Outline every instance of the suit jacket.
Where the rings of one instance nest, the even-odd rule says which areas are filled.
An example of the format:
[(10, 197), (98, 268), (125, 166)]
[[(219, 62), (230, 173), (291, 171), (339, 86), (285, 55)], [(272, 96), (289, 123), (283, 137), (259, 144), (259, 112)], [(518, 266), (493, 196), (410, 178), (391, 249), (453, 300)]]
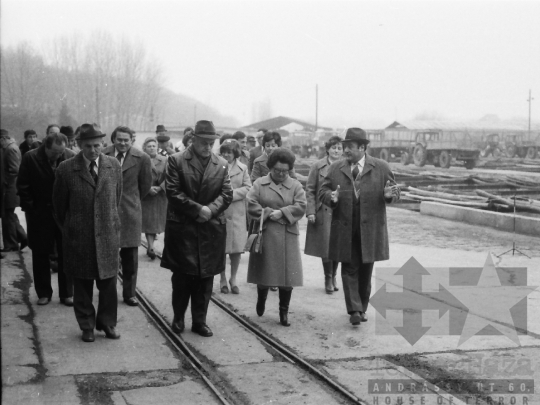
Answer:
[(262, 146), (259, 145), (255, 147), (250, 149), (249, 154), (249, 159), (248, 170), (251, 175), (251, 171), (252, 172), (255, 159), (256, 159), (263, 154), (263, 150)]
[[(133, 147), (131, 147), (126, 154), (122, 165), (123, 185), (122, 198), (119, 211), (121, 222), (121, 247), (136, 247), (140, 245), (142, 229), (142, 209), (141, 200), (146, 196), (150, 189), (152, 184), (152, 165), (150, 157), (145, 153)], [(114, 145), (105, 148), (103, 153), (108, 156), (115, 158), (116, 151)]]
[[(29, 247), (34, 250), (52, 251), (54, 243), (54, 233), (56, 225), (53, 215), (52, 197), (55, 178), (55, 173), (48, 160), (45, 150), (45, 145), (43, 144), (37, 149), (28, 151), (23, 157), (17, 180), (17, 188), (20, 199), (20, 203), (21, 209), (26, 213), (28, 239)], [(64, 153), (57, 159), (57, 166), (64, 161), (74, 157), (76, 154), (67, 148)]]
[(53, 188), (53, 206), (55, 215), (62, 230), (64, 253), (64, 272), (75, 277), (85, 279), (104, 279), (116, 276), (119, 264), (120, 232), (120, 224), (119, 209), (122, 192), (122, 174), (119, 162), (114, 158), (101, 154), (99, 159), (98, 178), (97, 185), (93, 180), (83, 158), (82, 151), (73, 158), (62, 162), (56, 170), (56, 178)]
[[(386, 221), (386, 205), (400, 198), (385, 199), (383, 190), (388, 179), (392, 185), (396, 184), (393, 174), (387, 162), (370, 156), (366, 154), (365, 163), (360, 182), (360, 218), (361, 246), (352, 246), (354, 188), (350, 165), (347, 160), (335, 162), (331, 165), (319, 191), (319, 199), (325, 204), (333, 209), (333, 213), (330, 234), (329, 259), (341, 262), (351, 262), (351, 249), (361, 249), (363, 263), (369, 263), (389, 259), (389, 245)], [(339, 198), (337, 204), (331, 203), (331, 192), (335, 190), (340, 185)]]
[[(191, 275), (197, 275), (203, 278), (208, 277), (221, 273), (225, 268), (226, 220), (223, 213), (231, 204), (233, 197), (233, 193), (226, 160), (216, 155), (212, 154), (205, 170), (190, 147), (184, 151), (175, 154), (168, 158), (166, 173), (166, 192), (168, 200), (167, 219), (165, 234), (165, 244), (161, 263), (161, 267)], [(202, 223), (196, 221), (202, 206), (207, 206), (212, 213), (212, 217), (209, 221)]]
[(16, 183), (21, 161), (21, 154), (17, 144), (13, 141), (3, 149), (4, 180), (3, 187), (3, 193), (2, 197), (3, 199), (4, 209), (13, 209), (19, 206), (19, 198), (17, 195)]

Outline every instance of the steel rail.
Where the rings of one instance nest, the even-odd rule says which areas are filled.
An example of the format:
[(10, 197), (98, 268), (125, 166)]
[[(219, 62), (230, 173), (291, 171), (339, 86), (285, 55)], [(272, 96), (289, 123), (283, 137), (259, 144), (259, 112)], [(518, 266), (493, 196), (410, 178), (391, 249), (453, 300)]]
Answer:
[[(278, 352), (284, 358), (291, 363), (300, 367), (316, 377), (334, 390), (338, 392), (349, 400), (356, 404), (363, 405), (368, 405), (363, 401), (344, 387), (326, 375), (317, 368), (304, 359), (264, 332), (260, 330), (229, 308), (226, 303), (212, 296), (211, 301), (244, 327), (249, 332)], [(147, 249), (146, 243), (141, 241), (141, 245)], [(156, 256), (161, 259), (161, 255), (156, 252)]]
[[(193, 368), (206, 384), (217, 398), (223, 405), (232, 405), (221, 393), (208, 377), (204, 373), (206, 370), (204, 366), (196, 356), (179, 336), (173, 332), (170, 326), (159, 312), (138, 288), (136, 288), (136, 297), (139, 302), (139, 306), (146, 315), (153, 321), (154, 325), (174, 348), (177, 352), (185, 357), (189, 365)], [(120, 282), (123, 283), (122, 276), (122, 272), (119, 270), (117, 277)]]

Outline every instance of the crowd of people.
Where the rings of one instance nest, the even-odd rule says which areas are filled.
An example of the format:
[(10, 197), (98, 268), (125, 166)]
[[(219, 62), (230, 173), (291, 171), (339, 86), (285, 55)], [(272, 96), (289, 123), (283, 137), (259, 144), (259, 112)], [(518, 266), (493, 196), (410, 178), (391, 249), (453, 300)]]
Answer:
[[(135, 132), (127, 126), (118, 126), (111, 134), (109, 147), (105, 142), (105, 135), (96, 124), (83, 124), (75, 130), (68, 126), (49, 125), (41, 142), (33, 130), (25, 130), (23, 142), (18, 146), (5, 129), (0, 132), (1, 155), (2, 215), (3, 252), (32, 249), (33, 279), (39, 305), (47, 305), (52, 297), (51, 268), (57, 269), (60, 302), (73, 308), (84, 342), (94, 342), (94, 328), (112, 339), (118, 339), (116, 279), (120, 268), (123, 281), (122, 296), (125, 305), (137, 306), (138, 249), (144, 232), (147, 243), (147, 257), (156, 260), (155, 239), (164, 232), (164, 246), (160, 266), (172, 271), (173, 332), (182, 333), (187, 308), (191, 301), (192, 331), (206, 338), (213, 335), (206, 318), (214, 277), (220, 275), (220, 293), (240, 294), (237, 276), (242, 253), (249, 254), (247, 281), (257, 287), (256, 314), (263, 317), (269, 290), (279, 291), (279, 321), (284, 326), (290, 326), (288, 314), (293, 289), (304, 285), (299, 222), (306, 214), (308, 223), (304, 254), (321, 258), (326, 294), (338, 291), (337, 270), (340, 262), (346, 308), (352, 326), (366, 321), (374, 261), (387, 260), (389, 255), (385, 205), (399, 200), (400, 192), (388, 163), (365, 154), (369, 140), (361, 128), (349, 128), (343, 137), (333, 136), (326, 143), (326, 156), (312, 165), (304, 189), (294, 168), (296, 159), (292, 151), (283, 147), (280, 132), (259, 129), (253, 138), (240, 131), (219, 136), (211, 121), (202, 120), (185, 130), (181, 141), (173, 146), (165, 126), (157, 125), (156, 136), (146, 138), (140, 149), (134, 145)], [(15, 212), (19, 205), (24, 212), (28, 229), (23, 229)], [(94, 283), (100, 293), (97, 312), (92, 303)], [(230, 270), (227, 278), (227, 254), (230, 261)]]

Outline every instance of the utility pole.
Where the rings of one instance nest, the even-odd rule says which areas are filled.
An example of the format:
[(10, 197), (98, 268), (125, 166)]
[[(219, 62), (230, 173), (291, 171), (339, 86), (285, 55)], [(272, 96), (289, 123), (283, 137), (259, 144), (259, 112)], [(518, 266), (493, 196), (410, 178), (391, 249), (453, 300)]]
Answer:
[(531, 90), (529, 90), (529, 97), (527, 101), (529, 105), (529, 109), (528, 124), (528, 134), (530, 140), (531, 126), (531, 110), (532, 100), (534, 100), (535, 99), (531, 97)]
[(316, 84), (316, 110), (315, 131), (317, 131), (318, 127), (318, 84)]
[(100, 114), (99, 95), (99, 89), (97, 84), (95, 89), (96, 95), (96, 123), (99, 127), (100, 125)]

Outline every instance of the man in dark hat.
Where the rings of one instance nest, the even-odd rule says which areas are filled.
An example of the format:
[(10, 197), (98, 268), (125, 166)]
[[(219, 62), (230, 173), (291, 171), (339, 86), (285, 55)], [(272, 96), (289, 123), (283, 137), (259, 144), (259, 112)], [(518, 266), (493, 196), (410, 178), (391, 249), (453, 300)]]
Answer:
[(21, 153), (14, 139), (12, 139), (7, 130), (3, 129), (0, 132), (0, 142), (3, 164), (3, 169), (4, 177), (2, 187), (2, 196), (1, 194), (3, 208), (2, 219), (2, 234), (4, 247), (2, 251), (6, 252), (23, 250), (27, 245), (27, 235), (21, 225), (15, 210), (19, 205), (19, 199), (16, 188), (16, 183), (21, 162)]
[(167, 157), (175, 153), (174, 149), (170, 148), (170, 137), (166, 133), (168, 132), (163, 125), (157, 125), (156, 132), (156, 138), (158, 142), (158, 154)]
[(172, 327), (177, 334), (184, 330), (184, 316), (191, 297), (192, 331), (206, 337), (214, 335), (206, 323), (206, 316), (212, 289), (214, 276), (225, 270), (226, 221), (223, 213), (232, 202), (233, 193), (228, 172), (228, 165), (226, 160), (212, 153), (213, 142), (219, 138), (211, 121), (197, 121), (194, 132), (193, 143), (183, 152), (169, 157), (166, 172), (166, 192), (168, 200), (168, 209), (165, 233), (165, 243), (161, 266), (172, 271), (172, 299), (174, 315)]
[(53, 216), (52, 197), (56, 169), (60, 163), (75, 156), (75, 153), (66, 148), (67, 140), (66, 136), (60, 133), (54, 133), (47, 136), (39, 148), (30, 151), (23, 157), (17, 181), (17, 188), (20, 199), (21, 209), (25, 212), (27, 227), (29, 246), (32, 250), (32, 262), (34, 285), (38, 299), (37, 305), (45, 305), (50, 302), (53, 292), (50, 269), (49, 256), (53, 254), (58, 258), (56, 262), (58, 273), (58, 290), (60, 298), (60, 302), (67, 306), (73, 306), (73, 286), (71, 277), (64, 273), (62, 238), (61, 230), (55, 221)]
[(342, 263), (342, 278), (347, 311), (350, 316), (350, 322), (355, 326), (367, 320), (366, 311), (368, 307), (371, 289), (371, 278), (374, 262), (389, 259), (389, 247), (386, 220), (386, 204), (397, 201), (400, 196), (400, 190), (395, 181), (394, 176), (387, 162), (367, 155), (365, 151), (369, 141), (364, 130), (357, 128), (348, 128), (343, 144), (345, 160), (334, 162), (330, 167), (319, 192), (319, 199), (333, 210), (330, 236), (329, 259)]
[[(73, 277), (75, 315), (82, 333), (82, 340), (86, 342), (94, 342), (94, 329), (103, 330), (108, 339), (117, 339), (121, 336), (116, 332), (117, 316), (117, 295), (116, 286), (119, 263), (118, 254), (120, 247), (120, 223), (119, 208), (122, 191), (122, 174), (120, 164), (116, 158), (103, 155), (102, 151), (104, 135), (96, 124), (82, 124), (77, 143), (82, 151), (73, 158), (64, 161), (58, 166), (53, 191), (53, 209), (63, 234), (64, 270)], [(92, 302), (94, 280), (99, 293), (99, 300), (97, 315)]]
[(37, 134), (34, 130), (30, 129), (24, 132), (24, 140), (19, 144), (19, 148), (22, 158), (25, 154), (25, 153), (32, 149), (32, 144), (35, 142), (39, 142)]
[(137, 306), (138, 302), (135, 296), (138, 268), (138, 246), (140, 245), (142, 229), (142, 206), (141, 202), (148, 193), (152, 185), (152, 164), (149, 155), (132, 146), (132, 142), (135, 132), (126, 126), (118, 126), (111, 135), (114, 144), (104, 149), (104, 154), (115, 158), (119, 161), (122, 168), (123, 184), (122, 197), (119, 211), (121, 223), (121, 246), (120, 255), (122, 267), (123, 287), (123, 301), (130, 306)]

